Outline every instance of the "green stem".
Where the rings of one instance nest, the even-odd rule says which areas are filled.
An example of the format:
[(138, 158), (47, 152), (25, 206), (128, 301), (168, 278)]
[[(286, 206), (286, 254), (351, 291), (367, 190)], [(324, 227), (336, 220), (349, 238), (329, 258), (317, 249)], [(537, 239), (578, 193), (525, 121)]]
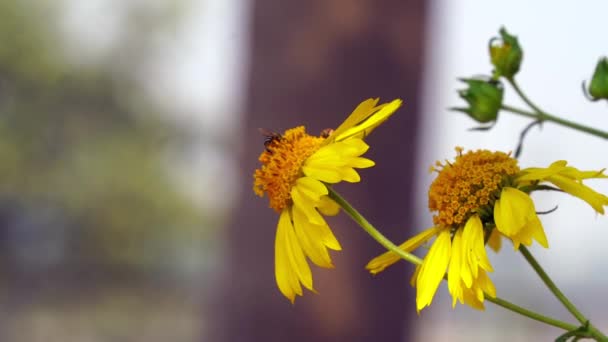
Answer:
[(512, 87), (513, 87), (516, 92), (528, 106), (538, 113), (540, 114), (544, 114), (544, 111), (543, 111), (529, 99), (521, 89), (515, 79), (511, 77), (512, 78), (507, 78), (507, 80)]
[(587, 126), (582, 125), (568, 120), (563, 119), (545, 112), (531, 112), (520, 109), (510, 106), (506, 105), (502, 105), (500, 109), (510, 112), (526, 117), (541, 121), (548, 121), (583, 132), (596, 136), (601, 138), (608, 139), (608, 132), (600, 130)]
[(541, 279), (548, 288), (555, 296), (566, 308), (583, 326), (588, 325), (588, 332), (599, 340), (606, 340), (608, 338), (593, 326), (589, 321), (570, 301), (561, 291), (552, 280), (524, 245), (520, 245), (519, 250)]
[[(418, 265), (422, 265), (422, 260), (416, 256), (402, 250), (388, 239), (381, 233), (339, 194), (330, 187), (328, 187), (329, 191), (329, 197), (336, 201), (348, 215), (379, 243), (388, 250), (395, 253), (405, 260), (413, 264)], [(500, 298), (499, 297), (493, 298), (486, 295), (486, 300), (491, 302), (506, 309), (530, 318), (534, 320), (542, 322), (555, 327), (570, 331), (577, 329), (576, 326), (562, 321), (545, 316), (521, 307)]]
[(567, 331), (571, 331), (577, 329), (578, 327), (572, 324), (568, 323), (542, 315), (511, 303), (498, 297), (494, 298), (490, 297), (486, 297), (485, 299), (491, 302), (508, 310), (518, 313), (522, 315), (541, 322), (563, 329)]
[(505, 105), (501, 106), (501, 109), (514, 113), (541, 121), (549, 121), (580, 131), (606, 139), (608, 139), (608, 132), (607, 132), (583, 125), (552, 115), (544, 111), (530, 100), (518, 85), (514, 78), (507, 78), (507, 80), (516, 92), (521, 98), (534, 112), (529, 112)]
[(329, 197), (338, 203), (349, 215), (354, 221), (358, 224), (373, 238), (380, 244), (388, 250), (392, 251), (398, 255), (403, 259), (413, 264), (418, 265), (422, 265), (422, 259), (410, 253), (404, 251), (387, 238), (381, 233), (370, 223), (353, 207), (340, 195), (329, 186)]

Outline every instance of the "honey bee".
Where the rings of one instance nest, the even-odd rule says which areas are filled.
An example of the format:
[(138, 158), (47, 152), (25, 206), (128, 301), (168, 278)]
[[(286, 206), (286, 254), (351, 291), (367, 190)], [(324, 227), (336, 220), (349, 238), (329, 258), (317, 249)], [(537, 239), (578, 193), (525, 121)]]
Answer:
[(324, 138), (328, 138), (334, 131), (334, 130), (330, 128), (325, 128), (327, 129), (323, 129), (320, 134), (320, 137)]
[(282, 139), (282, 135), (278, 133), (267, 130), (263, 128), (258, 128), (259, 131), (265, 138), (263, 143), (267, 152), (271, 153), (270, 146), (274, 141), (279, 141)]

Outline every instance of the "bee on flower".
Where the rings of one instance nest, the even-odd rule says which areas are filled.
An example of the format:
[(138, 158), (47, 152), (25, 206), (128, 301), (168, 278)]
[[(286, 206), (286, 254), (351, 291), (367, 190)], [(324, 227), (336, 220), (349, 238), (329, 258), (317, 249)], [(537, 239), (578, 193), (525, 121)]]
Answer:
[[(529, 193), (535, 190), (545, 188), (550, 184), (560, 190), (585, 201), (598, 213), (604, 214), (604, 207), (608, 205), (608, 197), (583, 184), (584, 179), (607, 178), (603, 169), (598, 171), (582, 171), (567, 165), (567, 161), (556, 161), (546, 168), (532, 168), (520, 169), (517, 160), (507, 153), (482, 150), (465, 152), (458, 146), (456, 159), (452, 162), (438, 162), (430, 169), (438, 174), (429, 189), (428, 198), (429, 209), (435, 213), (433, 217), (434, 226), (420, 233), (401, 244), (399, 248), (409, 253), (436, 237), (421, 265), (417, 267), (411, 281), (417, 291), (416, 304), (417, 312), (430, 305), (441, 281), (447, 274), (448, 289), (453, 299), (452, 307), (458, 302), (483, 310), (485, 296), (496, 297), (496, 289), (488, 275), (493, 269), (486, 253), (486, 243), (495, 251), (500, 250), (502, 237), (510, 239), (516, 250), (522, 245), (530, 246), (533, 240), (548, 249), (547, 237)], [(372, 274), (377, 274), (400, 259), (394, 252), (387, 252), (370, 261), (366, 267)]]
[(281, 134), (268, 135), (264, 143), (264, 150), (258, 158), (262, 165), (259, 169), (255, 170), (253, 191), (260, 196), (268, 195), (270, 205), (279, 215), (275, 244), (275, 276), (277, 285), (282, 294), (294, 303), (296, 295), (303, 295), (302, 286), (314, 292), (312, 275), (308, 260), (320, 267), (333, 268), (328, 249), (340, 250), (341, 246), (323, 217), (337, 215), (340, 206), (328, 197), (328, 185), (344, 181), (352, 183), (359, 182), (360, 177), (356, 169), (373, 167), (375, 162), (361, 156), (370, 148), (363, 140), (379, 125), (391, 116), (401, 105), (402, 101), (398, 99), (388, 103), (378, 105), (379, 99), (368, 99), (357, 106), (350, 116), (335, 130), (326, 129), (318, 137), (307, 134), (303, 126), (290, 129)]

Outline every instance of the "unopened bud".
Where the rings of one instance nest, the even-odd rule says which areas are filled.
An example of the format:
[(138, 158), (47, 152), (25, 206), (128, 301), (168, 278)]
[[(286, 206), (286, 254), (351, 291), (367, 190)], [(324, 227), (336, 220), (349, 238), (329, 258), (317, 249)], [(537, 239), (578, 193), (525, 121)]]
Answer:
[(498, 113), (501, 107), (503, 98), (503, 87), (500, 82), (493, 80), (475, 78), (473, 79), (459, 79), (468, 85), (467, 89), (459, 90), (459, 96), (468, 102), (469, 108), (454, 108), (452, 109), (466, 113), (475, 120), (481, 123), (485, 123), (497, 120)]
[(494, 78), (504, 77), (510, 80), (519, 70), (523, 56), (523, 52), (516, 37), (511, 35), (502, 27), (499, 32), (501, 37), (495, 37), (490, 40), (489, 49), (491, 60), (494, 67)]
[(588, 89), (588, 92), (592, 100), (596, 101), (602, 99), (608, 99), (608, 58), (602, 57), (597, 64)]

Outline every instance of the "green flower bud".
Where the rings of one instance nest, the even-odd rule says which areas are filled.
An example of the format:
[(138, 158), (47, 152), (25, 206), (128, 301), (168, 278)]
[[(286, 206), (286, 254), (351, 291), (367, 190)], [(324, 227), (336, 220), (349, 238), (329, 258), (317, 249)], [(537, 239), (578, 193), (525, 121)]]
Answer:
[(490, 40), (489, 47), (489, 51), (491, 59), (491, 62), (495, 68), (493, 72), (495, 78), (504, 77), (508, 79), (512, 78), (519, 70), (523, 56), (523, 52), (516, 37), (511, 35), (502, 27), (499, 32), (501, 36), (500, 38), (495, 37)]
[(592, 99), (592, 100), (596, 101), (600, 99), (608, 99), (608, 58), (602, 57), (598, 62), (591, 80), (588, 91)]
[(460, 97), (467, 101), (469, 108), (454, 108), (452, 109), (466, 113), (475, 120), (481, 123), (485, 123), (497, 120), (498, 113), (502, 104), (503, 96), (503, 87), (501, 83), (495, 80), (481, 79), (478, 78), (474, 79), (459, 79), (468, 85), (467, 89), (458, 90)]

